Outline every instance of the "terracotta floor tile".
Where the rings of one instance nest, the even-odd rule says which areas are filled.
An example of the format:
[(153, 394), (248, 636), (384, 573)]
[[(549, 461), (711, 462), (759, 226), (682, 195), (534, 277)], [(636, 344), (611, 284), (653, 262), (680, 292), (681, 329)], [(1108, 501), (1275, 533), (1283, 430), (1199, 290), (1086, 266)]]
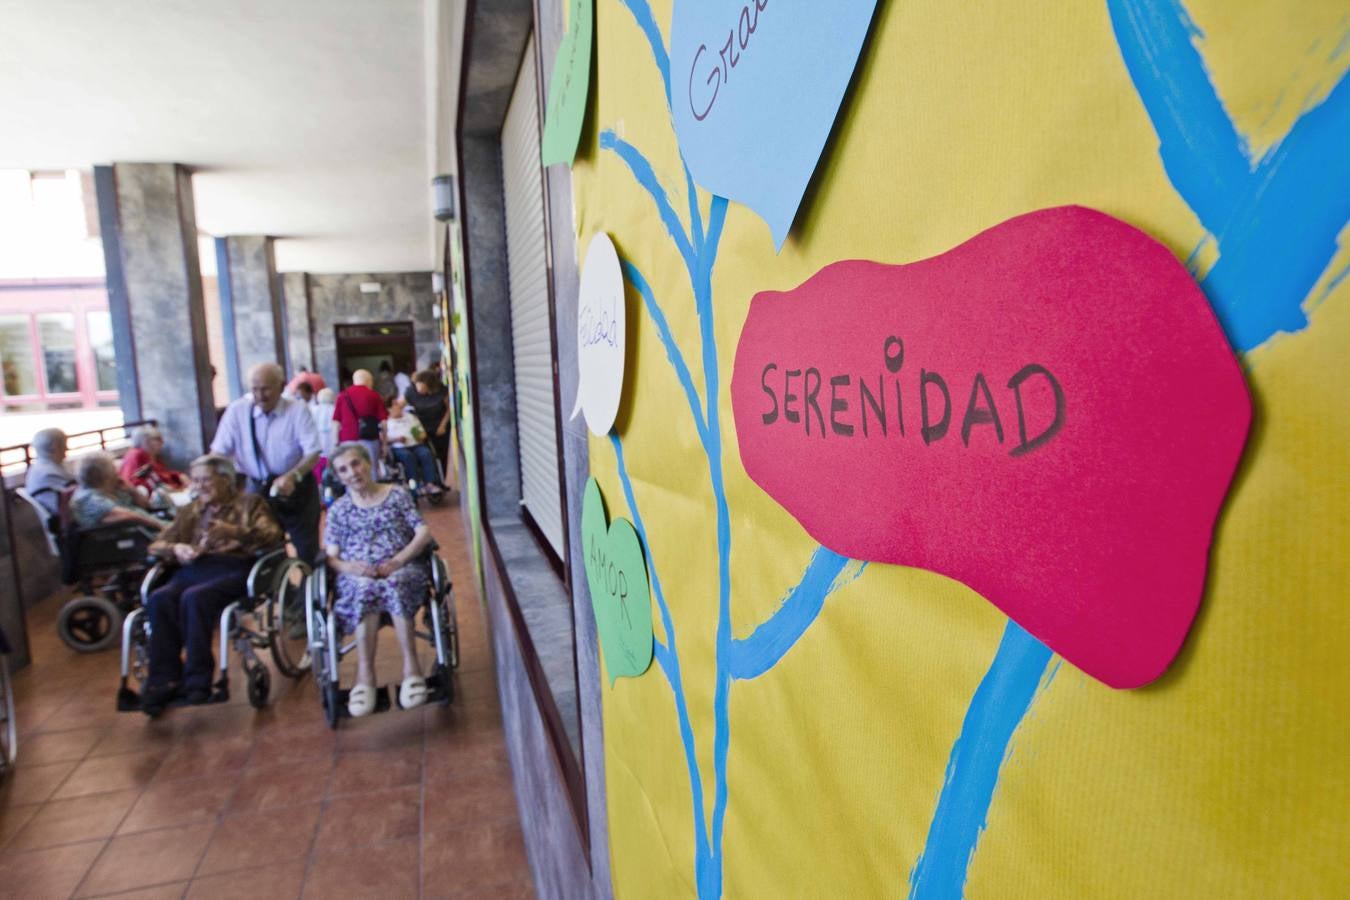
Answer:
[(424, 731), (424, 709), (406, 710), (395, 709), (383, 714), (370, 716), (363, 719), (344, 721), (337, 733), (337, 745), (339, 750), (404, 750), (422, 747)]
[(330, 789), (331, 795), (353, 794), (407, 786), (420, 783), (422, 775), (421, 746), (396, 750), (360, 751), (341, 753), (337, 756)]
[(378, 847), (356, 848), (338, 852), (315, 854), (305, 882), (303, 897), (324, 900), (335, 897), (370, 898), (405, 898), (418, 896), (418, 842), (416, 838)]
[(424, 830), (429, 833), (441, 832), (470, 824), (518, 820), (519, 816), (511, 774), (494, 769), (477, 769), (466, 771), (453, 778), (429, 784), (425, 787), (425, 811)]
[(144, 790), (119, 827), (118, 834), (123, 835), (170, 826), (215, 819), (235, 792), (238, 781), (227, 775), (221, 774), (202, 778), (163, 782), (157, 780)]
[(67, 704), (59, 708), (42, 722), (42, 733), (46, 733), (112, 727), (120, 716), (115, 707), (115, 698), (112, 691), (116, 684), (110, 682), (108, 696), (97, 704), (86, 704), (82, 702), (75, 705)]
[(43, 804), (34, 804), (16, 805), (0, 807), (0, 849), (4, 849), (12, 838), (32, 819), (41, 808)]
[(522, 832), (518, 823), (512, 822), (461, 828), (453, 831), (424, 835), (422, 864), (424, 888), (428, 894), (444, 891), (448, 885), (459, 891), (482, 889), (506, 879), (519, 876), (529, 877), (529, 872)]
[(273, 727), (259, 730), (254, 739), (254, 752), (248, 763), (251, 767), (271, 765), (316, 757), (332, 756), (337, 746), (337, 735), (322, 720), (285, 727), (279, 722)]
[(181, 900), (188, 886), (188, 882), (184, 881), (175, 882), (100, 896), (108, 900)]
[(138, 791), (130, 790), (48, 802), (36, 815), (9, 843), (10, 850), (35, 849), (111, 837), (138, 797)]
[(25, 759), (47, 764), (59, 762), (82, 760), (109, 731), (103, 728), (85, 728), (62, 732), (49, 732), (32, 735), (22, 742), (22, 749)]
[(509, 761), (502, 732), (478, 732), (475, 736), (459, 738), (451, 736), (438, 739), (429, 739), (425, 756), (426, 778), (428, 784), (458, 777), (469, 771), (488, 769), (498, 772), (509, 771)]
[(164, 758), (162, 752), (149, 751), (86, 759), (76, 768), (53, 796), (54, 799), (66, 799), (74, 797), (119, 790), (141, 788), (151, 781)]
[(376, 845), (419, 836), (421, 824), (421, 786), (403, 788), (334, 798), (327, 803), (322, 814), (318, 836), (315, 845), (316, 852), (336, 852), (349, 847)]
[(19, 853), (8, 852), (0, 853), (0, 897), (4, 900), (36, 900), (40, 898), (69, 898), (105, 845), (104, 840)]
[(302, 858), (310, 852), (321, 809), (320, 804), (313, 804), (227, 817), (222, 819), (196, 874), (201, 876), (245, 868), (261, 864)]
[(17, 765), (0, 782), (0, 808), (15, 805), (39, 803), (49, 799), (76, 768), (80, 764), (74, 761), (49, 765), (28, 765), (21, 742)]
[(526, 876), (516, 878), (480, 887), (463, 887), (455, 885), (423, 885), (422, 900), (534, 900), (536, 894), (532, 879)]
[(227, 808), (228, 814), (236, 814), (282, 808), (293, 805), (319, 802), (326, 796), (333, 766), (333, 757), (317, 757), (278, 765), (250, 767), (238, 773), (238, 787)]
[(177, 739), (173, 726), (163, 718), (151, 720), (141, 715), (128, 715), (114, 725), (105, 730), (104, 736), (89, 754), (90, 758), (153, 750), (167, 752)]
[(245, 898), (263, 900), (297, 900), (301, 893), (307, 865), (306, 860), (295, 860), (285, 863), (260, 866), (195, 879), (191, 883), (186, 895), (187, 900), (241, 900)]
[(80, 885), (76, 897), (89, 897), (186, 880), (192, 875), (215, 828), (215, 823), (192, 827), (170, 828), (112, 839)]
[(210, 773), (221, 775), (244, 768), (252, 752), (252, 739), (247, 737), (232, 737), (201, 741), (179, 741), (169, 750), (154, 778), (155, 783), (200, 777)]

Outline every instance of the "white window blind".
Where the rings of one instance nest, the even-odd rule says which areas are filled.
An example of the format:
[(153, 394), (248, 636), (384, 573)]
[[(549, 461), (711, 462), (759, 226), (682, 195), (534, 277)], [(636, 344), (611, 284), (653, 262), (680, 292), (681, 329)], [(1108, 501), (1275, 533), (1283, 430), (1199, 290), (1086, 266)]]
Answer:
[(559, 556), (564, 556), (556, 428), (556, 416), (541, 177), (539, 120), (533, 36), (528, 42), (503, 126), (501, 140), (504, 199), (522, 497), (523, 505)]

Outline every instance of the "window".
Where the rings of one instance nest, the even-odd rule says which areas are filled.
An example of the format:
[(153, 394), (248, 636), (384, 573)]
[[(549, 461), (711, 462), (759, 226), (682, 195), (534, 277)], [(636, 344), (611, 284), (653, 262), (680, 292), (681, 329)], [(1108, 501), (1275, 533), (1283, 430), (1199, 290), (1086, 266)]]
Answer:
[(0, 376), (3, 380), (3, 394), (10, 397), (38, 394), (38, 388), (35, 362), (33, 356), (30, 317), (26, 315), (0, 315)]
[(77, 377), (75, 329), (74, 315), (70, 313), (44, 313), (36, 316), (47, 394), (75, 393), (79, 390)]
[(565, 555), (558, 460), (557, 409), (553, 371), (552, 331), (541, 176), (539, 118), (533, 37), (528, 44), (502, 129), (501, 144), (508, 266), (522, 505), (559, 558)]
[(117, 390), (116, 379), (116, 367), (113, 336), (110, 313), (105, 310), (89, 311), (86, 316), (88, 339), (95, 365), (96, 391), (113, 391)]

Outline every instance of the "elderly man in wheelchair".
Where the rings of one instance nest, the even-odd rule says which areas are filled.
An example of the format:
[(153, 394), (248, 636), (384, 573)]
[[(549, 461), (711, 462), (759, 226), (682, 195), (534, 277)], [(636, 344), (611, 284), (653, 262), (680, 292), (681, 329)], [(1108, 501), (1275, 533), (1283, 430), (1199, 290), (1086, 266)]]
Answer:
[[(282, 530), (263, 497), (236, 492), (233, 465), (226, 458), (208, 454), (192, 462), (189, 479), (197, 497), (150, 546), (151, 553), (177, 567), (166, 581), (146, 592), (146, 613), (149, 617), (148, 670), (138, 706), (152, 718), (177, 699), (194, 705), (212, 700), (213, 653), (212, 641), (215, 622), (231, 604), (252, 593), (251, 575), (261, 557), (284, 556)], [(155, 584), (163, 573), (159, 566), (147, 578), (147, 588)], [(128, 635), (136, 623), (128, 620)], [(186, 662), (179, 656), (186, 649)]]
[[(403, 656), (403, 676), (398, 693), (398, 706), (409, 709), (429, 701), (448, 703), (451, 697), (450, 671), (457, 661), (457, 636), (448, 572), (443, 561), (434, 554), (434, 542), (409, 493), (400, 486), (374, 481), (369, 453), (361, 443), (349, 442), (338, 446), (329, 462), (347, 490), (330, 508), (325, 537), (326, 567), (320, 567), (311, 578), (307, 598), (310, 647), (316, 677), (330, 725), (335, 726), (343, 713), (357, 718), (389, 707), (386, 691), (376, 686), (374, 663), (378, 629), (383, 618), (392, 624)], [(355, 649), (358, 666), (353, 687), (345, 693), (338, 689), (338, 664), (342, 655)], [(436, 649), (436, 670), (430, 678), (424, 677), (417, 653), (416, 637), (428, 638)], [(428, 634), (416, 631), (415, 615), (423, 608)], [(343, 647), (338, 644), (342, 635), (355, 633), (355, 640)]]

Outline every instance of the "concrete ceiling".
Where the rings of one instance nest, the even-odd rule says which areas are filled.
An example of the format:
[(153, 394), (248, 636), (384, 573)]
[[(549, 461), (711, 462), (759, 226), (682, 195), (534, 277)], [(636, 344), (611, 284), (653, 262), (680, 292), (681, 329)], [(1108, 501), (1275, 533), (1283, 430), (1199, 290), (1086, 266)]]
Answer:
[(5, 45), (0, 59), (0, 168), (58, 169), (116, 162), (176, 161), (193, 168), (197, 226), (211, 235), (266, 234), (275, 236), (277, 265), (282, 271), (357, 272), (428, 270), (435, 265), (430, 182), (437, 159), (446, 157), (433, 131), (457, 92), (445, 79), (444, 19), (460, 0), (0, 0)]

